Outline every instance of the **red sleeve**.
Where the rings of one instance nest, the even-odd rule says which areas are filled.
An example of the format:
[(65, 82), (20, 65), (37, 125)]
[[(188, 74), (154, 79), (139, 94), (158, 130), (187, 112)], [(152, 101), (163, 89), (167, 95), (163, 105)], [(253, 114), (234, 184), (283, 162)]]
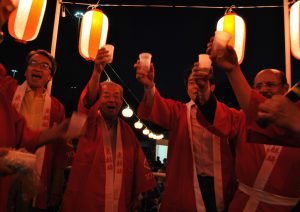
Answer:
[[(67, 140), (62, 139), (58, 139), (53, 143), (55, 150), (54, 156), (55, 160), (54, 163), (55, 169), (64, 169), (72, 163), (73, 159), (73, 154), (74, 154), (72, 145), (71, 140), (65, 141)], [(65, 118), (65, 112), (64, 107), (57, 99), (53, 98), (52, 99), (53, 102), (52, 107), (54, 108), (53, 112), (52, 112), (55, 117), (53, 121), (58, 124), (62, 122)]]
[(61, 140), (57, 140), (55, 154), (54, 159), (55, 157), (55, 169), (65, 169), (66, 167), (71, 165), (73, 161), (74, 153), (73, 147), (71, 141), (71, 140), (66, 141), (62, 139)]
[(10, 102), (7, 97), (7, 93), (0, 89), (0, 114), (1, 118), (0, 141), (1, 146), (6, 147), (10, 147), (18, 149), (22, 147), (27, 149), (29, 151), (34, 152), (38, 141), (39, 133), (31, 130), (26, 127), (26, 123), (24, 118), (13, 108)]
[(11, 115), (15, 116), (15, 121), (17, 140), (19, 141), (20, 145), (19, 147), (21, 148), (22, 147), (26, 148), (28, 151), (34, 153), (36, 150), (37, 145), (39, 140), (40, 132), (38, 131), (34, 131), (28, 128), (26, 125), (25, 119), (13, 108), (13, 113), (15, 113)]
[(215, 131), (217, 131), (216, 134), (224, 136), (228, 138), (235, 138), (239, 134), (241, 130), (245, 125), (244, 126), (245, 117), (243, 111), (239, 111), (233, 108), (231, 108), (220, 102), (218, 100), (214, 119), (214, 122), (212, 126), (208, 126), (210, 127)]
[(4, 66), (0, 63), (0, 75), (1, 79), (3, 77), (7, 74), (7, 72)]
[[(78, 107), (78, 112), (81, 113), (87, 114), (87, 132), (85, 136), (90, 140), (92, 140), (96, 138), (97, 134), (97, 119), (99, 111), (100, 97), (95, 103), (95, 104), (89, 107), (86, 102), (86, 100), (85, 100), (88, 93), (88, 87), (86, 86), (82, 92), (79, 100)], [(101, 86), (99, 86), (99, 94), (101, 91)]]
[(152, 107), (147, 107), (145, 103), (145, 97), (144, 97), (139, 106), (138, 111), (138, 116), (142, 119), (153, 122), (154, 123), (168, 130), (172, 130), (172, 125), (177, 124), (180, 114), (186, 110), (186, 108), (185, 104), (170, 99), (166, 99), (160, 96), (158, 90), (156, 90), (154, 96), (153, 103)]
[[(100, 102), (99, 103), (100, 98), (98, 97), (98, 98), (94, 104), (92, 105), (88, 105), (86, 99), (89, 91), (88, 90), (88, 86), (86, 86), (82, 92), (80, 96), (79, 102), (78, 105), (78, 112), (84, 113), (87, 114), (93, 113), (91, 114), (97, 114)], [(99, 96), (100, 96), (101, 91), (101, 87), (99, 83)]]
[(150, 190), (156, 187), (156, 182), (154, 176), (151, 171), (151, 169), (149, 165), (142, 149), (137, 140), (136, 142), (135, 161), (134, 178), (135, 186), (133, 190), (134, 192), (134, 198), (137, 198), (140, 193)]
[(0, 89), (6, 92), (6, 95), (10, 102), (12, 101), (15, 91), (18, 85), (18, 82), (14, 79), (11, 76), (7, 75), (7, 72), (5, 68), (0, 63)]
[(77, 108), (78, 112), (79, 112), (83, 113), (88, 114), (89, 109), (86, 106), (86, 97), (88, 90), (87, 85), (82, 92), (80, 96), (80, 98), (78, 104), (78, 110)]

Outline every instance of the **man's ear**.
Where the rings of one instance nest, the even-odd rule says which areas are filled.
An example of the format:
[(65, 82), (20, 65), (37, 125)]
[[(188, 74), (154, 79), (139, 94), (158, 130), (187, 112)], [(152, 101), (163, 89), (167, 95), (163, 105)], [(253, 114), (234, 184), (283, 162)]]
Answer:
[(215, 88), (215, 84), (211, 84), (210, 87), (211, 91), (214, 92)]
[(284, 93), (286, 93), (289, 89), (290, 87), (288, 83), (287, 83), (283, 85)]

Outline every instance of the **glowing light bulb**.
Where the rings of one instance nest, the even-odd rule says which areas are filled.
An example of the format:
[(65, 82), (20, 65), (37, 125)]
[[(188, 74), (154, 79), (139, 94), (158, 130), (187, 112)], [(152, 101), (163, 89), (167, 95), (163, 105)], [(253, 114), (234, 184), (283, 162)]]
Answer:
[(146, 127), (143, 131), (144, 136), (145, 135), (148, 135), (150, 132)]
[(153, 138), (154, 136), (154, 135), (151, 131), (148, 135), (149, 138)]
[(128, 106), (126, 108), (122, 110), (122, 114), (123, 116), (128, 118), (132, 116), (133, 114), (133, 113), (132, 109)]
[(164, 138), (164, 136), (165, 135), (161, 134), (157, 136), (157, 140), (160, 140)]
[(143, 125), (140, 121), (139, 119), (138, 121), (134, 123), (134, 127), (137, 129), (141, 129), (143, 126)]

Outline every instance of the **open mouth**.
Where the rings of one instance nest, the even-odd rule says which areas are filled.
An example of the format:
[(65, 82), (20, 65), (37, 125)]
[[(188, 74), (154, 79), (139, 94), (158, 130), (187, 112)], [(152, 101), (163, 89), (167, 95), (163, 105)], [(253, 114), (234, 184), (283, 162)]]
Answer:
[(106, 107), (110, 110), (113, 110), (117, 107), (113, 106), (108, 106)]
[(32, 74), (32, 78), (37, 79), (41, 79), (43, 77), (40, 75), (36, 74)]

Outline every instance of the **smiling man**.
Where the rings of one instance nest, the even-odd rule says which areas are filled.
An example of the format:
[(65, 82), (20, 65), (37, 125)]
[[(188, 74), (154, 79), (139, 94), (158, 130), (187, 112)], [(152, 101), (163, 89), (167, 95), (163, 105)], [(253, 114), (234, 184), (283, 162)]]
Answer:
[[(139, 118), (149, 121), (166, 129), (170, 132), (169, 139), (168, 159), (166, 183), (161, 205), (159, 210), (162, 212), (175, 211), (226, 211), (234, 190), (235, 181), (234, 176), (234, 160), (231, 146), (234, 146), (233, 140), (228, 139), (224, 140), (222, 135), (216, 131), (211, 131), (206, 129), (207, 122), (198, 122), (196, 118), (196, 114), (201, 112), (197, 108), (203, 106), (204, 110), (214, 110), (216, 107), (216, 98), (212, 93), (214, 89), (214, 82), (212, 74), (212, 67), (208, 70), (199, 67), (199, 63), (195, 63), (193, 68), (188, 70), (185, 77), (186, 90), (190, 100), (188, 103), (183, 103), (162, 97), (154, 84), (154, 67), (152, 63), (149, 70), (144, 70), (139, 61), (133, 66), (137, 69), (136, 74), (137, 81), (144, 86), (144, 96), (139, 106), (138, 112)], [(204, 106), (209, 102), (211, 107)], [(213, 115), (209, 119), (214, 120)]]
[(110, 81), (99, 84), (100, 76), (110, 58), (108, 52), (103, 48), (99, 50), (96, 58), (93, 72), (87, 87), (83, 92), (79, 102), (78, 111), (88, 114), (87, 127), (86, 135), (80, 138), (77, 150), (64, 197), (61, 211), (65, 212), (84, 211), (94, 212), (99, 211), (133, 211), (138, 202), (138, 196), (142, 193), (155, 187), (156, 183), (142, 149), (133, 131), (129, 125), (118, 117), (122, 104), (123, 88), (119, 85)]
[[(229, 45), (217, 52), (212, 49), (213, 40), (208, 43), (207, 53), (209, 53), (215, 67), (225, 72), (241, 107), (244, 111), (237, 111), (221, 103), (217, 107), (215, 111), (215, 119), (210, 128), (218, 130), (226, 137), (233, 135), (237, 137), (236, 154), (236, 174), (238, 181), (238, 188), (229, 207), (229, 211), (257, 211), (271, 212), (276, 211), (281, 212), (300, 211), (294, 208), (300, 200), (300, 183), (299, 179), (300, 173), (300, 153), (298, 148), (294, 148), (256, 143), (260, 137), (251, 135), (250, 130), (252, 125), (256, 125), (256, 119), (259, 104), (275, 95), (282, 95), (287, 91), (288, 87), (283, 73), (278, 70), (272, 69), (265, 69), (257, 74), (254, 81), (254, 89), (252, 89), (244, 76), (238, 61), (234, 48)], [(221, 124), (226, 122), (226, 126)], [(218, 111), (224, 111), (222, 114)], [(267, 143), (273, 143), (272, 141)]]
[[(35, 130), (44, 130), (62, 122), (65, 118), (64, 106), (55, 98), (49, 95), (46, 91), (46, 85), (53, 76), (56, 70), (56, 64), (55, 60), (49, 52), (40, 49), (38, 50), (32, 51), (28, 54), (26, 59), (27, 65), (25, 72), (26, 79), (22, 85), (18, 85), (16, 81), (7, 76), (2, 81), (2, 86), (6, 91), (14, 107), (24, 116), (29, 128)], [(39, 173), (43, 187), (39, 195), (33, 200), (32, 204), (29, 202), (24, 203), (26, 206), (44, 210), (51, 207), (58, 207), (62, 197), (64, 173), (64, 168), (68, 165), (73, 151), (72, 146), (60, 139), (36, 150), (37, 160), (37, 172)]]

